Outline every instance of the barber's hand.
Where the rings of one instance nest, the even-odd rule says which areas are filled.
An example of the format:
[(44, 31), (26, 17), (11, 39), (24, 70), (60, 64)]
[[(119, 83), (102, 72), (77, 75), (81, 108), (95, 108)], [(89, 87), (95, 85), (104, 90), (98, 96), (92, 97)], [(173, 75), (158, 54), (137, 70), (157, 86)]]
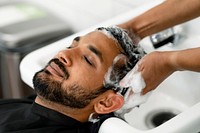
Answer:
[(176, 70), (170, 65), (170, 61), (169, 56), (168, 57), (169, 52), (153, 52), (149, 54), (148, 54), (144, 57), (138, 62), (138, 72), (139, 70), (142, 74), (142, 78), (143, 77), (146, 84), (146, 86), (143, 91), (142, 94), (145, 94), (150, 91), (154, 89), (164, 80)]

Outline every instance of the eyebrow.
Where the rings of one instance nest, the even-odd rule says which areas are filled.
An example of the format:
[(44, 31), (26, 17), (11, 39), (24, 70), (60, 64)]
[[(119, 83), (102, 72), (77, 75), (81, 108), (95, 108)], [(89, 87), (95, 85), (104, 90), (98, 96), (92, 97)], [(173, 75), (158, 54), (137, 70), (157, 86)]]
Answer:
[(103, 61), (102, 53), (93, 46), (91, 44), (90, 46), (89, 44), (88, 49), (92, 52), (99, 58), (102, 63)]

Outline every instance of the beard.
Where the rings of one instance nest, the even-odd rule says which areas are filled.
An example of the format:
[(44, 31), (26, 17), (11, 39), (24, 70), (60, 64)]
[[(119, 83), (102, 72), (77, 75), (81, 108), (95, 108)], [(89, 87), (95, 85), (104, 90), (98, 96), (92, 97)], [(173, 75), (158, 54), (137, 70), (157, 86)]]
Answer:
[(57, 59), (52, 59), (48, 64), (52, 63), (53, 62), (58, 65), (58, 66), (63, 72), (65, 76), (64, 77), (62, 81), (54, 79), (52, 74), (48, 71), (45, 68), (35, 74), (33, 78), (33, 84), (37, 95), (49, 101), (53, 102), (66, 106), (73, 108), (83, 108), (87, 106), (91, 101), (107, 90), (103, 87), (101, 87), (97, 89), (93, 89), (89, 91), (88, 90), (87, 88), (82, 87), (76, 83), (72, 83), (68, 85), (64, 84), (64, 81), (68, 79), (70, 75), (68, 73), (63, 64)]

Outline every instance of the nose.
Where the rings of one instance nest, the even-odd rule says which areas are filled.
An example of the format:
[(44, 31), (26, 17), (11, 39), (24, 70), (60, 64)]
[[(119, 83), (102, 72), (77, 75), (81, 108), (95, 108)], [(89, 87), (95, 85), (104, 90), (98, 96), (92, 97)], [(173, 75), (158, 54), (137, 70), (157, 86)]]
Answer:
[(71, 59), (72, 55), (72, 52), (71, 54), (70, 50), (63, 50), (59, 52), (58, 51), (57, 57), (64, 65), (68, 67), (72, 66), (72, 57)]

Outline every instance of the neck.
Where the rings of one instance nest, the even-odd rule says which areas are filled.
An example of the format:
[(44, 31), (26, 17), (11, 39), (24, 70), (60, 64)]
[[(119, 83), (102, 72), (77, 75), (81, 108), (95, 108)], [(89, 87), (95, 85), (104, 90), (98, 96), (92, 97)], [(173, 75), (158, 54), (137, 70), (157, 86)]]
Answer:
[(37, 96), (35, 100), (36, 103), (40, 105), (53, 110), (63, 114), (67, 116), (77, 120), (78, 121), (83, 122), (87, 122), (88, 120), (88, 118), (91, 112), (92, 112), (91, 109), (87, 109), (87, 107), (82, 109), (77, 109), (68, 107), (54, 102), (52, 102), (38, 96)]

